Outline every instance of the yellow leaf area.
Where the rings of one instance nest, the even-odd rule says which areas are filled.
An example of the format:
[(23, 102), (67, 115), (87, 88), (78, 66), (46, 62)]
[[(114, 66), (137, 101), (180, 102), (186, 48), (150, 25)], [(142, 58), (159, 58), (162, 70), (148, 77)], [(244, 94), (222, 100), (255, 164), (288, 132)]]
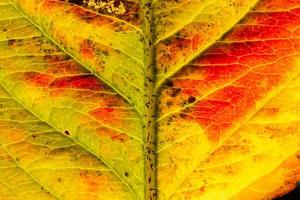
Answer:
[(291, 191), (300, 179), (300, 136), (299, 132), (300, 102), (300, 0), (275, 0), (105, 0), (0, 0), (0, 200), (39, 199), (82, 200), (249, 200), (272, 199)]
[(40, 200), (60, 199), (133, 199), (131, 193), (106, 165), (71, 139), (64, 136), (28, 112), (6, 93), (3, 88), (0, 88), (0, 100), (1, 104), (0, 117), (0, 141), (1, 145), (0, 150), (0, 167), (1, 171), (0, 178), (0, 199), (4, 200), (17, 199), (42, 199)]
[(281, 195), (295, 187), (299, 180), (300, 166), (299, 154), (300, 146), (300, 125), (299, 121), (300, 111), (299, 107), (300, 99), (299, 91), (300, 83), (300, 20), (299, 13), (300, 0), (289, 3), (285, 1), (269, 1), (265, 0), (258, 3), (255, 10), (251, 12), (221, 40), (192, 62), (178, 74), (170, 79), (163, 88), (160, 100), (159, 136), (158, 153), (158, 187), (161, 199), (201, 199), (205, 200), (242, 199), (270, 199)]

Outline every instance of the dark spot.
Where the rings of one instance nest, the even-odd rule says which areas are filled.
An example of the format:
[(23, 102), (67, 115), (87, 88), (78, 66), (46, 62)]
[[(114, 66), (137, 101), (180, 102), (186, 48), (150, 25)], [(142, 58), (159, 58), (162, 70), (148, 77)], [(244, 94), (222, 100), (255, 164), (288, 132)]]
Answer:
[(184, 113), (180, 113), (180, 117), (184, 119), (187, 118), (188, 115)]
[(64, 132), (66, 136), (67, 134), (69, 136), (70, 135), (69, 131), (65, 130)]
[(194, 103), (196, 100), (197, 99), (193, 96), (190, 96), (188, 99), (189, 104), (190, 103)]
[(60, 182), (63, 180), (60, 178), (58, 178), (57, 181)]
[(181, 91), (181, 88), (173, 88), (171, 91), (170, 95), (171, 97), (175, 97), (178, 96)]
[(173, 87), (174, 85), (175, 84), (171, 81), (168, 81), (166, 84), (167, 87)]
[(96, 176), (101, 176), (102, 174), (102, 172), (97, 171), (96, 174)]
[(109, 52), (107, 51), (103, 51), (102, 53), (104, 54), (102, 55), (109, 56)]
[(12, 46), (16, 44), (16, 40), (15, 39), (11, 39), (7, 41), (8, 46)]
[(126, 172), (123, 174), (127, 177), (129, 177), (129, 173), (127, 172)]
[(167, 106), (169, 107), (173, 105), (173, 102), (169, 101), (167, 101)]
[(81, 0), (69, 0), (69, 2), (74, 4), (81, 5), (82, 5), (83, 1)]

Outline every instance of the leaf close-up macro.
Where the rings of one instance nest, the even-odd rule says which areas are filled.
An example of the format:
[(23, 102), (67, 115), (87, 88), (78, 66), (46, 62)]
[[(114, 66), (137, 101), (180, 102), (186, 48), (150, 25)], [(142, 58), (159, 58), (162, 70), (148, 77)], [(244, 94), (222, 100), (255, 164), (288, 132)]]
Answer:
[[(300, 0), (0, 0), (0, 200), (269, 200), (282, 198), (296, 188), (300, 181)], [(293, 200), (300, 200), (294, 195)]]

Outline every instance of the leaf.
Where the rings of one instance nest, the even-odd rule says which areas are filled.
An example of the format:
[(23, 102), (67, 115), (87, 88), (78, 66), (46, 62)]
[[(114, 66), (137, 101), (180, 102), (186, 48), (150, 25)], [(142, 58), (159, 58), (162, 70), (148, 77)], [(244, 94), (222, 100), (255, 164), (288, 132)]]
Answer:
[(292, 190), (300, 179), (300, 139), (299, 135), (300, 41), (300, 1), (240, 0), (205, 1), (181, 0), (177, 1), (97, 0), (0, 0), (0, 199), (64, 199), (68, 200), (107, 199), (156, 199), (160, 200), (199, 199), (271, 199), (283, 195)]

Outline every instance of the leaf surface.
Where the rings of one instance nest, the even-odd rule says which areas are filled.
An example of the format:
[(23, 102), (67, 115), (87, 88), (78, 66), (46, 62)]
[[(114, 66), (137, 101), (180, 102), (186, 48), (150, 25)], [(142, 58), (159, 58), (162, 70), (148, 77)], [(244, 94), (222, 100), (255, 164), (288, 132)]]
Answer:
[[(3, 26), (6, 30), (4, 33), (8, 40), (2, 42), (1, 49), (1, 70), (0, 74), (1, 84), (9, 93), (12, 97), (41, 120), (46, 122), (54, 129), (71, 138), (90, 153), (106, 164), (125, 185), (140, 198), (143, 196), (144, 163), (143, 159), (144, 155), (142, 148), (143, 144), (143, 137), (140, 119), (129, 104), (125, 102), (121, 97), (111, 90), (105, 85), (97, 80), (95, 76), (73, 61), (70, 56), (63, 52), (54, 45), (46, 38), (42, 36), (40, 31), (37, 29), (15, 9), (10, 5), (5, 5), (6, 9), (10, 11), (5, 13), (8, 19), (2, 22)], [(18, 35), (12, 35), (8, 33), (19, 28)], [(24, 38), (24, 32), (28, 33)]]
[(155, 0), (154, 3), (156, 28), (157, 34), (156, 33), (157, 52), (156, 63), (157, 75), (157, 87), (160, 87), (165, 80), (173, 75), (198, 55), (210, 46), (242, 19), (247, 12), (256, 4), (257, 0), (249, 0), (245, 1), (237, 0), (200, 0), (181, 0), (177, 1), (159, 0)]
[[(299, 149), (299, 96), (297, 91), (299, 87), (299, 43), (299, 8), (294, 5), (285, 5), (281, 2), (260, 1), (255, 11), (249, 13), (247, 17), (228, 34), (225, 38), (196, 59), (176, 76), (172, 78), (163, 90), (160, 102), (161, 116), (159, 120), (159, 140), (158, 151), (159, 155), (158, 178), (159, 188), (167, 199), (229, 199), (245, 187), (279, 166), (286, 158), (295, 154)], [(285, 6), (284, 11), (280, 10)]]
[(25, 15), (27, 19), (40, 29), (44, 35), (79, 63), (80, 63), (116, 90), (130, 102), (137, 106), (140, 113), (144, 107), (144, 96), (145, 92), (144, 87), (144, 73), (145, 69), (144, 62), (144, 35), (142, 31), (143, 15), (140, 1), (125, 1), (118, 4), (108, 3), (99, 9), (95, 9), (96, 4), (83, 3), (83, 1), (74, 1), (74, 3), (62, 0), (42, 0), (38, 1), (32, 0), (12, 0), (12, 5)]
[(183, 0), (175, 1), (155, 0), (151, 1), (123, 0), (82, 1), (64, 0), (0, 0), (0, 170), (0, 199), (53, 199), (74, 200), (119, 199), (146, 200), (271, 199), (282, 195), (293, 189), (300, 176), (299, 164), (300, 139), (299, 135), (300, 97), (300, 1), (270, 0), (218, 0), (210, 1)]

